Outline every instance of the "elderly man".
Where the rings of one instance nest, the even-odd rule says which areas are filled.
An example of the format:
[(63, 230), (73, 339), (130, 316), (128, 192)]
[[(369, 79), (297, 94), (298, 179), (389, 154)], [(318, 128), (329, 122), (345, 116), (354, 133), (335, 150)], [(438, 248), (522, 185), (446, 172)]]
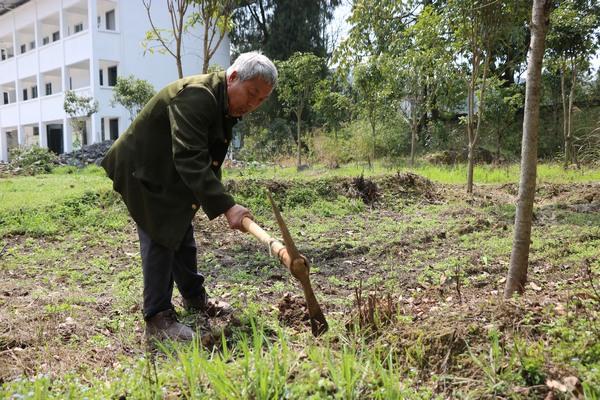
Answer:
[(114, 190), (120, 193), (137, 227), (140, 243), (144, 284), (143, 307), (147, 338), (168, 338), (176, 340), (191, 340), (195, 331), (178, 322), (171, 301), (174, 281), (182, 295), (184, 307), (189, 310), (213, 313), (219, 311), (219, 303), (209, 302), (203, 284), (205, 279), (197, 270), (196, 247), (191, 221), (200, 206), (210, 220), (224, 213), (231, 229), (243, 230), (242, 219), (252, 214), (247, 209), (236, 203), (221, 184), (221, 167), (232, 137), (232, 128), (240, 117), (254, 110), (267, 99), (276, 84), (277, 70), (268, 58), (256, 52), (241, 54), (227, 71), (183, 78), (168, 85), (151, 99), (125, 132), (113, 145), (101, 163), (113, 183)]

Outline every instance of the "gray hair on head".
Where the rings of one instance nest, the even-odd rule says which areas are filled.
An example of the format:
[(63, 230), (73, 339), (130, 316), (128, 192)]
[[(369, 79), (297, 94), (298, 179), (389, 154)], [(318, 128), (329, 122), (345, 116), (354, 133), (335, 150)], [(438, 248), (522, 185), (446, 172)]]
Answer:
[(258, 77), (269, 83), (273, 87), (276, 85), (278, 74), (276, 67), (271, 60), (259, 52), (254, 51), (241, 54), (238, 57), (232, 65), (227, 70), (227, 76), (236, 71), (240, 81), (244, 81)]

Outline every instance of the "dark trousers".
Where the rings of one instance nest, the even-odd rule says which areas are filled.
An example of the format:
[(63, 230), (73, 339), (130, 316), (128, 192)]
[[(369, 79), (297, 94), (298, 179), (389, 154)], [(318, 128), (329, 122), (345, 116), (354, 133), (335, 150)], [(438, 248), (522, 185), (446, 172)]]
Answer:
[(174, 281), (179, 291), (184, 298), (194, 298), (205, 294), (203, 285), (204, 277), (197, 272), (197, 249), (192, 226), (190, 225), (178, 250), (171, 250), (153, 241), (144, 230), (137, 226), (140, 243), (140, 248), (142, 263), (144, 288), (143, 293), (143, 311), (145, 320), (162, 311), (173, 308), (171, 301)]

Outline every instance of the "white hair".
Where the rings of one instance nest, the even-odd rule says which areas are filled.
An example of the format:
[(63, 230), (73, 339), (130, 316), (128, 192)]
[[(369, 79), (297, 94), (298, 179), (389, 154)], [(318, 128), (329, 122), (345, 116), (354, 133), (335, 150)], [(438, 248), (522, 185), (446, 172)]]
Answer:
[(278, 74), (276, 67), (271, 60), (259, 52), (254, 51), (241, 54), (238, 57), (232, 65), (227, 70), (227, 76), (236, 71), (240, 81), (244, 81), (258, 77), (269, 83), (273, 87), (276, 85)]

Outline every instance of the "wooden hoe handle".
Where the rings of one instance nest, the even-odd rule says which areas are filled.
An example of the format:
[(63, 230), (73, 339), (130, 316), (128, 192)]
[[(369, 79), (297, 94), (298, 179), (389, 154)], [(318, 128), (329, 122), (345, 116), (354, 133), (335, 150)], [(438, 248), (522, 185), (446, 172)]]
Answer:
[(303, 256), (298, 253), (299, 256), (293, 259), (289, 251), (284, 244), (272, 237), (250, 218), (246, 217), (241, 221), (244, 229), (255, 237), (262, 243), (268, 246), (270, 253), (276, 255), (279, 259), (290, 271), (293, 276), (301, 282), (309, 314), (311, 325), (311, 330), (314, 336), (319, 336), (328, 330), (328, 325), (324, 315), (319, 305), (312, 288), (309, 276), (309, 267), (308, 260)]

